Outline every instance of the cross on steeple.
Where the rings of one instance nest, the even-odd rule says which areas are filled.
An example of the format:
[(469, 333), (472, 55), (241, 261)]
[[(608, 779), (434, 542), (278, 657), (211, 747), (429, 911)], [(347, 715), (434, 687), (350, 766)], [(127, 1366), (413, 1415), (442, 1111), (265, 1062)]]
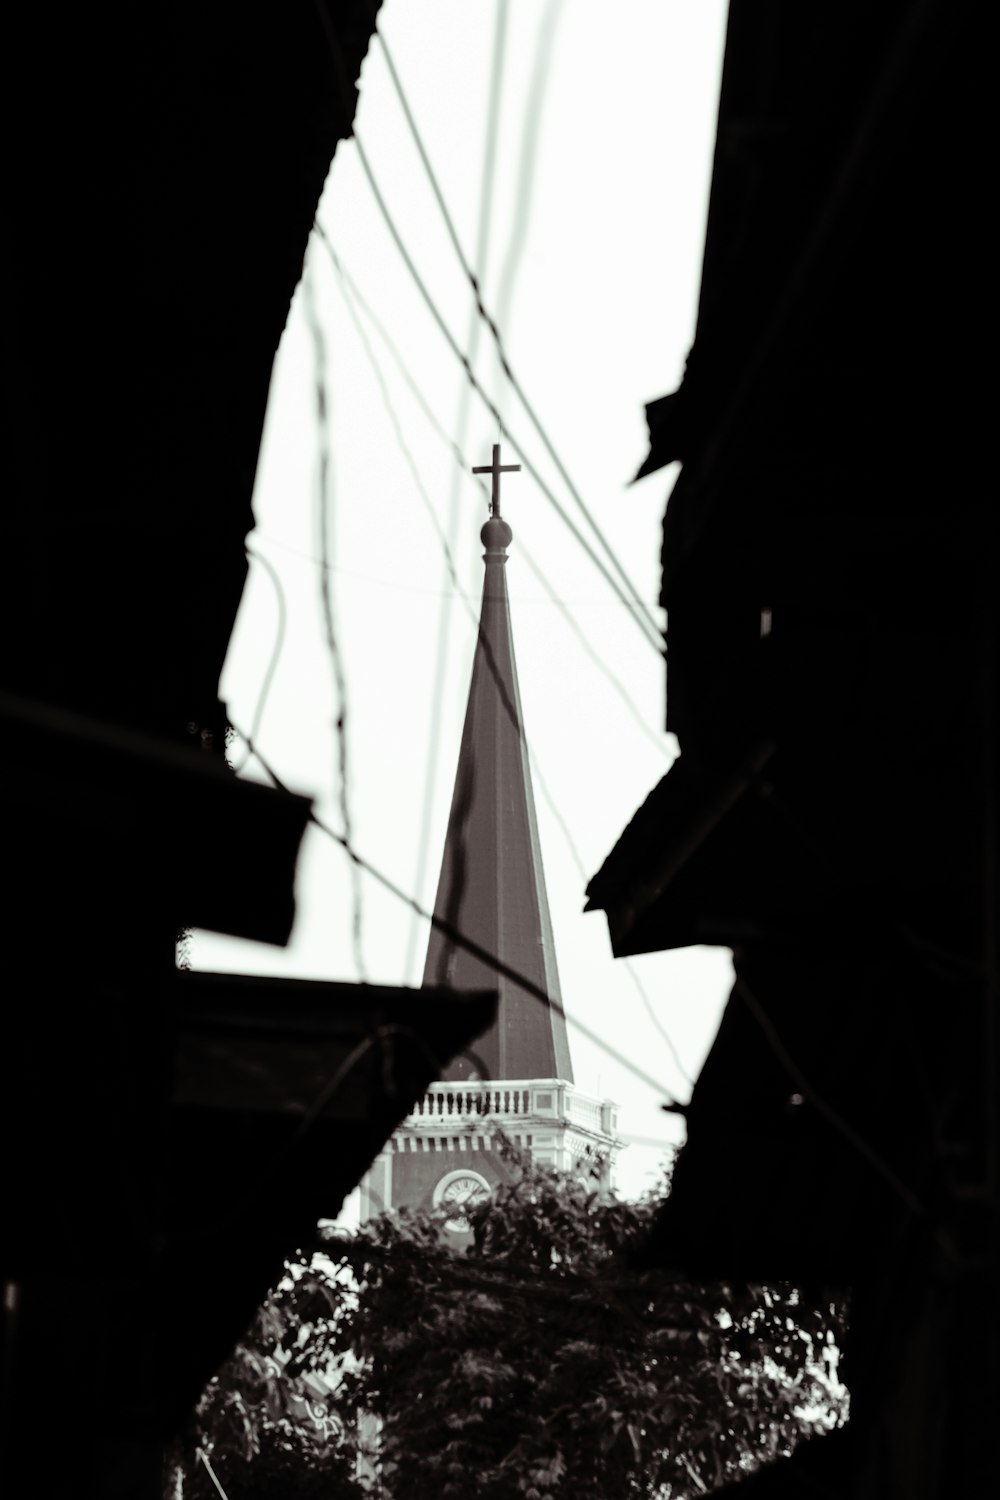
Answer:
[(520, 464), (508, 465), (501, 465), (500, 460), (500, 443), (495, 443), (492, 447), (492, 461), (490, 465), (473, 467), (472, 472), (476, 474), (490, 473), (492, 477), (492, 493), (490, 509), (491, 516), (501, 518), (500, 499), (500, 474), (504, 472), (520, 472), (521, 468)]

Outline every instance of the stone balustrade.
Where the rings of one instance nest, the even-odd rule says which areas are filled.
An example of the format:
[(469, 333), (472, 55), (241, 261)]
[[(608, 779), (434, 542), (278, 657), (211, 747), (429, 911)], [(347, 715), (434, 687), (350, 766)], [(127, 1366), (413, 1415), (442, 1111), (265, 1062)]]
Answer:
[(562, 1080), (504, 1080), (496, 1081), (439, 1082), (431, 1085), (409, 1113), (407, 1123), (451, 1125), (488, 1117), (502, 1121), (549, 1120), (576, 1124), (595, 1133), (614, 1134), (617, 1128), (617, 1109), (610, 1101), (595, 1099)]
[(432, 1085), (410, 1112), (410, 1119), (423, 1119), (477, 1116), (526, 1116), (530, 1111), (530, 1090), (522, 1085), (439, 1085)]

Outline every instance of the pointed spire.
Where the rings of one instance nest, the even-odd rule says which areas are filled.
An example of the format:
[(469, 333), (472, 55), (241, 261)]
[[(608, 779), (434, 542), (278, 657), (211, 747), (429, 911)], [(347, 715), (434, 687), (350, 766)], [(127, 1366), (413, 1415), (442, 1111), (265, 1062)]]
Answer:
[(506, 1079), (553, 1078), (573, 1080), (539, 840), (517, 678), (505, 570), (512, 531), (500, 514), (499, 476), (520, 466), (501, 466), (496, 443), (491, 464), (475, 471), (493, 474), (491, 514), (482, 529), (485, 574), (480, 625), (454, 792), (434, 913), (542, 989), (550, 1001), (547, 1005), (432, 928), (422, 982), (462, 989), (498, 988), (498, 1021), (473, 1047), (482, 1064), (459, 1057), (448, 1072), (456, 1080), (478, 1072), (482, 1077)]

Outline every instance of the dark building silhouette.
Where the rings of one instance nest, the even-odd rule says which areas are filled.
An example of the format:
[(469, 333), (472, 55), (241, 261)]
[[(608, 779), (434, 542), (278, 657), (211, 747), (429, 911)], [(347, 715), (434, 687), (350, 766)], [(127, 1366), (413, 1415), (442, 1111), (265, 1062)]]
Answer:
[(738, 1494), (923, 1499), (985, 1493), (991, 1487), (997, 1292), (996, 611), (998, 569), (992, 408), (983, 363), (993, 282), (988, 102), (993, 92), (977, 12), (963, 3), (734, 3), (730, 13), (696, 337), (680, 390), (648, 407), (651, 449), (642, 473), (682, 460), (664, 520), (662, 602), (667, 611), (667, 719), (682, 755), (631, 821), (589, 888), (590, 906), (605, 911), (616, 954), (716, 942), (733, 948), (737, 983), (688, 1108), (688, 1139), (647, 1257), (703, 1277), (795, 1280), (814, 1296), (849, 1295), (852, 1325), (842, 1368), (853, 1395), (850, 1426), (750, 1480)]
[(5, 530), (0, 706), (3, 816), (4, 1022), (0, 1487), (4, 1494), (161, 1500), (161, 1452), (281, 1271), (282, 1258), (335, 1209), (423, 1089), (493, 1016), (492, 997), (177, 974), (175, 938), (188, 925), (283, 944), (292, 930), (294, 861), (310, 809), (306, 798), (236, 780), (222, 757), (228, 717), (217, 686), (245, 577), (252, 488), (271, 369), (335, 145), (352, 131), (357, 79), (377, 8), (361, 1), (255, 8), (225, 3), (103, 9), (14, 7), (4, 35), (17, 79), (4, 207), (9, 249)]

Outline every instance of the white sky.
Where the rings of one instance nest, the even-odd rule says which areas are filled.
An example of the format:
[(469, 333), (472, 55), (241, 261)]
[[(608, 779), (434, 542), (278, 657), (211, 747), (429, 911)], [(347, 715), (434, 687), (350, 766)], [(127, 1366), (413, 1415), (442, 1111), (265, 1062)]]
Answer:
[[(676, 388), (693, 334), (724, 36), (725, 0), (510, 0), (484, 302), (498, 315), (510, 362), (587, 504), (658, 620), (660, 523), (673, 472), (627, 484), (647, 451), (643, 403)], [(453, 599), (443, 555), (327, 253), (314, 235), (305, 273), (325, 345), (331, 460), (328, 519), (332, 590), (347, 686), (350, 808), (357, 850), (426, 906), (433, 905), (476, 634), (463, 601)], [(515, 533), (507, 570), (526, 730), (536, 764), (591, 876), (677, 749), (663, 730), (663, 665), (527, 474), (504, 479), (503, 510)], [(288, 784), (315, 797), (319, 813), (339, 828), (335, 692), (320, 603), (316, 349), (300, 286), (276, 362), (254, 502), (256, 529), (248, 541), (280, 575), (288, 627), (257, 737), (262, 752)], [(536, 776), (538, 820), (578, 1086), (619, 1101), (623, 1134), (676, 1141), (681, 1121), (659, 1110), (665, 1091), (690, 1094), (623, 964), (612, 959), (604, 916), (582, 914), (584, 882)], [(387, 0), (379, 20), (469, 261), (475, 251), (496, 10), (491, 0)], [(318, 215), (346, 269), (388, 330), (442, 427), (458, 441), (463, 374), (423, 305), (381, 219), (351, 141), (339, 146)], [(373, 39), (362, 74), (357, 133), (410, 252), (458, 343), (465, 347), (471, 299), (395, 97), (379, 40)], [(195, 967), (354, 980), (349, 862), (338, 848), (311, 829), (297, 870), (297, 927), (286, 951), (196, 933), (190, 954)], [(732, 976), (728, 950), (693, 949), (639, 958), (634, 967), (692, 1077), (714, 1035)], [(271, 577), (253, 564), (220, 686), (236, 725), (251, 725), (274, 644), (279, 611)], [(365, 977), (375, 982), (419, 984), (427, 931), (368, 878), (362, 885)], [(369, 327), (398, 422), (442, 527), (447, 527), (455, 461)], [(503, 461), (515, 462), (518, 442), (577, 520), (581, 519), (514, 397), (504, 390), (489, 335), (482, 330), (476, 367), (509, 426)], [(478, 614), (485, 501), (471, 475), (462, 482), (453, 554), (463, 589)], [(427, 868), (416, 890), (441, 609), (449, 610)], [(645, 735), (522, 560), (527, 549), (653, 733)], [(540, 34), (553, 35), (531, 168), (523, 170), (525, 125)], [(619, 1189), (634, 1194), (652, 1179), (662, 1153), (636, 1143), (619, 1160)], [(462, 448), (471, 463), (488, 463), (496, 425), (474, 396)], [(664, 1084), (655, 1092), (572, 1027), (574, 1017)], [(524, 241), (511, 243), (520, 200), (531, 204)], [(505, 266), (513, 266), (512, 295), (500, 298)]]

